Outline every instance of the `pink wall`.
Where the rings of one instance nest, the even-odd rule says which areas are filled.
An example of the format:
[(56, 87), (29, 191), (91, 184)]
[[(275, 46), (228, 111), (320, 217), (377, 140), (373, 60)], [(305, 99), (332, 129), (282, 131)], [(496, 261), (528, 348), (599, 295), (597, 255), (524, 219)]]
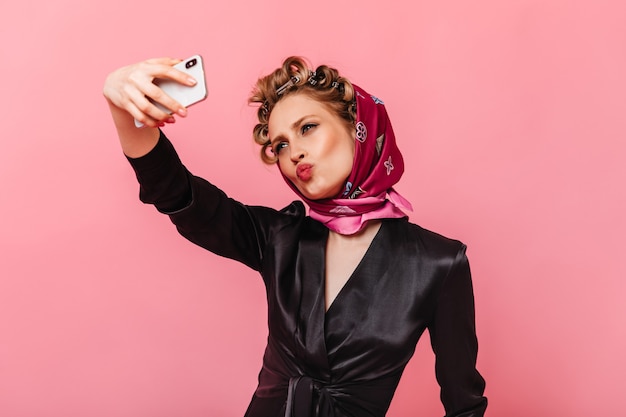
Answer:
[[(256, 77), (276, 67), (287, 54), (303, 54), (315, 62), (336, 65), (349, 77), (386, 101), (409, 167), (398, 189), (415, 204), (412, 221), (467, 242), (474, 275), (480, 345), (479, 366), (487, 381), (491, 417), (626, 415), (623, 395), (626, 360), (625, 246), (626, 178), (626, 9), (622, 0), (402, 1), (241, 2), (41, 1), (4, 3), (0, 6), (1, 114), (3, 133), (0, 172), (0, 415), (11, 417), (241, 416), (254, 389), (265, 339), (263, 286), (254, 272), (200, 250), (178, 237), (167, 219), (139, 203), (134, 178), (118, 148), (101, 90), (106, 73), (119, 66), (153, 56), (203, 54), (208, 64), (209, 100), (191, 110), (192, 117), (167, 130), (188, 167), (244, 202), (282, 207), (294, 198), (273, 169), (261, 166), (250, 138), (253, 114), (244, 101)], [(425, 337), (406, 373), (388, 416), (443, 415), (433, 374), (433, 357)]]

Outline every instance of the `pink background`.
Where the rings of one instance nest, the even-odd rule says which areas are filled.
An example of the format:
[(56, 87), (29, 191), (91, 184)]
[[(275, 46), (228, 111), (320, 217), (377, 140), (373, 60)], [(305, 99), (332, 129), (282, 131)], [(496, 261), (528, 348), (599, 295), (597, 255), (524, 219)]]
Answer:
[[(37, 1), (5, 2), (0, 6), (1, 114), (3, 135), (0, 166), (0, 415), (11, 417), (80, 417), (242, 416), (255, 386), (266, 335), (264, 293), (259, 276), (242, 266), (213, 256), (178, 237), (169, 220), (138, 201), (135, 179), (119, 149), (101, 90), (105, 75), (116, 67), (150, 57), (203, 55), (208, 65), (209, 100), (191, 109), (191, 117), (167, 130), (187, 166), (246, 203), (282, 207), (295, 198), (273, 169), (262, 166), (250, 136), (254, 113), (245, 103), (253, 82), (293, 53), (309, 57), (314, 64), (329, 63), (387, 103), (408, 167), (398, 189), (415, 205), (412, 221), (468, 243), (474, 278), (480, 346), (479, 368), (486, 378), (490, 416), (569, 416), (626, 415), (623, 399), (626, 358), (625, 248), (626, 178), (626, 9), (622, 0), (337, 1), (291, 2), (269, 1)], [(406, 372), (390, 410), (390, 417), (443, 415), (433, 371), (433, 357), (426, 335)]]

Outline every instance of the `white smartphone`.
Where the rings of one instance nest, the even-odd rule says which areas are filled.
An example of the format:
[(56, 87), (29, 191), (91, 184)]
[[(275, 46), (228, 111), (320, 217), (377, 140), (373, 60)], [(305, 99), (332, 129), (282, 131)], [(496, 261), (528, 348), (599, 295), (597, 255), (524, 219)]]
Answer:
[[(189, 86), (183, 85), (171, 80), (159, 79), (152, 81), (157, 85), (168, 95), (185, 107), (187, 107), (206, 99), (208, 94), (207, 90), (202, 57), (199, 55), (193, 55), (173, 67), (192, 76), (198, 82), (193, 86)], [(157, 107), (169, 114), (173, 113), (160, 104), (151, 100)], [(136, 127), (143, 127), (143, 123), (135, 120)]]

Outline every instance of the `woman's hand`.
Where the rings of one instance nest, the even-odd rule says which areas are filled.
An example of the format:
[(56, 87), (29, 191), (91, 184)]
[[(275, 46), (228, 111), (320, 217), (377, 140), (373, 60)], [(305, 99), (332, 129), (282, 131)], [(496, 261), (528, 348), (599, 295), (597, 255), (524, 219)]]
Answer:
[[(162, 127), (166, 123), (175, 123), (174, 117), (155, 106), (149, 99), (158, 102), (173, 113), (183, 117), (187, 116), (187, 110), (179, 103), (164, 93), (162, 89), (153, 83), (153, 79), (171, 79), (184, 85), (193, 86), (196, 82), (193, 78), (177, 69), (173, 68), (180, 60), (168, 58), (157, 58), (148, 60), (121, 68), (112, 72), (106, 79), (103, 90), (104, 95), (108, 102), (112, 117), (116, 127), (123, 152), (131, 158), (138, 158), (148, 153), (157, 144), (160, 133), (157, 127)], [(140, 129), (136, 128), (134, 118), (142, 123), (145, 127)]]
[(173, 113), (183, 117), (187, 116), (187, 110), (179, 103), (163, 92), (153, 81), (156, 78), (173, 80), (184, 85), (192, 86), (197, 82), (188, 75), (172, 67), (181, 61), (177, 59), (167, 58), (156, 58), (123, 67), (110, 73), (104, 84), (103, 93), (109, 104), (128, 113), (133, 118), (141, 122), (148, 127), (158, 127), (175, 121), (173, 116), (159, 109), (149, 99), (158, 102)]

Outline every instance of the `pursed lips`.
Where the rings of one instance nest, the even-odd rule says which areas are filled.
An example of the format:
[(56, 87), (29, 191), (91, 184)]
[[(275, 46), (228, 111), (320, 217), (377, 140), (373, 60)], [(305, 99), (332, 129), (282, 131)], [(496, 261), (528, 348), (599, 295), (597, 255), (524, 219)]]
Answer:
[(297, 166), (296, 170), (296, 174), (298, 178), (302, 181), (307, 181), (311, 178), (312, 172), (311, 172), (313, 167), (311, 164), (301, 163)]

